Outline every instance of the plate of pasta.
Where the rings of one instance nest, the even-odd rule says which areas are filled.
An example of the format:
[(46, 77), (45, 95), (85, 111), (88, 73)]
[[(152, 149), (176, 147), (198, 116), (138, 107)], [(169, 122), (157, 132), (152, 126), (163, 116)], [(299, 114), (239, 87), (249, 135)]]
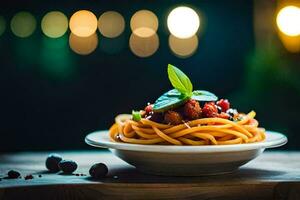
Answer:
[(108, 148), (116, 155), (139, 170), (146, 173), (161, 175), (184, 176), (213, 175), (232, 172), (256, 157), (262, 153), (266, 148), (272, 148), (284, 145), (287, 141), (287, 137), (280, 133), (266, 130), (259, 126), (255, 111), (251, 111), (247, 113), (240, 112), (233, 108), (228, 99), (220, 99), (214, 94), (205, 90), (193, 90), (193, 86), (189, 78), (181, 70), (174, 66), (169, 64), (168, 67), (168, 76), (171, 83), (174, 88), (166, 92), (157, 99), (153, 104), (149, 103), (141, 110), (133, 110), (131, 114), (120, 114), (115, 117), (115, 121), (108, 131), (97, 131), (89, 134), (85, 139), (87, 144), (97, 147)]

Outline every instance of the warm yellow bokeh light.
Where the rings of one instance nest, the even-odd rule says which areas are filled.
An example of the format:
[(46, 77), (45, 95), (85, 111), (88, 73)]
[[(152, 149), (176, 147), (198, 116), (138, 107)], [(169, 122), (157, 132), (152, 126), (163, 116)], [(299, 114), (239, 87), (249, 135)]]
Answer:
[(6, 28), (6, 24), (5, 20), (3, 16), (0, 16), (0, 36), (4, 33)]
[(97, 29), (97, 24), (98, 22), (96, 17), (92, 12), (85, 10), (81, 10), (76, 12), (71, 16), (69, 26), (72, 33), (80, 37), (86, 37), (90, 36), (95, 33), (95, 32)]
[(97, 48), (98, 44), (98, 38), (97, 33), (95, 33), (88, 37), (79, 37), (72, 33), (71, 32), (69, 39), (69, 44), (71, 49), (76, 53), (82, 55), (87, 55), (91, 53)]
[(282, 42), (284, 47), (290, 52), (292, 53), (296, 53), (300, 52), (300, 35), (296, 36), (294, 36), (292, 37), (282, 33), (283, 32), (279, 32), (279, 37)]
[(182, 6), (176, 8), (172, 10), (168, 16), (167, 20), (167, 24), (168, 28), (172, 35), (173, 35), (179, 38), (187, 38), (191, 37), (196, 34), (199, 28), (200, 24), (200, 19), (197, 13), (192, 9), (188, 7)]
[(140, 37), (149, 37), (153, 35), (157, 32), (158, 26), (158, 19), (156, 15), (152, 12), (148, 10), (141, 10), (139, 11), (138, 11), (131, 17), (130, 24), (131, 29), (134, 34)]
[(276, 19), (277, 25), (280, 31), (285, 34), (289, 36), (296, 36), (300, 35), (300, 8), (295, 6), (287, 6), (283, 8), (282, 8), (279, 12)]
[(36, 27), (36, 20), (32, 14), (31, 13), (22, 11), (14, 15), (11, 21), (11, 24), (10, 24), (12, 32), (17, 36), (23, 38), (28, 37), (35, 31)]
[(184, 39), (178, 38), (172, 35), (170, 35), (169, 38), (169, 46), (172, 52), (177, 56), (182, 58), (186, 58), (191, 56), (196, 52), (198, 45), (198, 37), (199, 36), (195, 35), (189, 38)]
[(110, 38), (114, 38), (119, 36), (119, 35), (123, 33), (125, 26), (125, 21), (122, 15), (119, 13), (115, 11), (107, 11), (100, 16), (98, 22), (98, 28), (101, 34), (106, 37)]
[(48, 12), (43, 18), (41, 22), (41, 28), (44, 34), (49, 37), (52, 38), (56, 38), (60, 37), (64, 35), (68, 28), (68, 19), (62, 12), (56, 11), (50, 11), (52, 12)]
[(156, 33), (153, 35), (149, 37), (140, 37), (132, 33), (129, 40), (129, 45), (131, 50), (136, 56), (141, 57), (148, 57), (152, 55), (158, 50), (159, 44), (159, 38), (157, 34)]

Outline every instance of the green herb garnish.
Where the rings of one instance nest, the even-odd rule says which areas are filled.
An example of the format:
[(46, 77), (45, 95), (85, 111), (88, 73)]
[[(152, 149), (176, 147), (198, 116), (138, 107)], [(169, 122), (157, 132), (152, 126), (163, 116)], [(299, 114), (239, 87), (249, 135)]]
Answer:
[(210, 92), (203, 90), (197, 90), (193, 91), (193, 86), (190, 80), (187, 75), (182, 72), (181, 70), (174, 66), (170, 64), (168, 66), (168, 76), (170, 81), (172, 85), (175, 89), (173, 89), (165, 93), (156, 100), (153, 107), (153, 111), (158, 112), (163, 112), (170, 109), (178, 106), (184, 104), (187, 100), (191, 98), (196, 100), (199, 101), (215, 101), (218, 99), (217, 96)]
[(191, 98), (198, 101), (217, 101), (218, 99), (218, 97), (214, 94), (208, 91), (202, 90), (196, 90), (191, 93), (193, 93)]
[(179, 92), (185, 96), (191, 97), (192, 96), (193, 86), (189, 78), (180, 70), (174, 66), (170, 64), (168, 64), (168, 76), (171, 83), (173, 87), (179, 91)]
[(132, 119), (135, 121), (140, 121), (142, 117), (141, 116), (140, 112), (138, 111), (134, 111), (133, 109), (132, 114)]
[(162, 112), (178, 106), (184, 103), (185, 101), (189, 99), (189, 97), (184, 95), (185, 94), (180, 93), (176, 88), (165, 93), (157, 99), (153, 107), (153, 110), (157, 112)]

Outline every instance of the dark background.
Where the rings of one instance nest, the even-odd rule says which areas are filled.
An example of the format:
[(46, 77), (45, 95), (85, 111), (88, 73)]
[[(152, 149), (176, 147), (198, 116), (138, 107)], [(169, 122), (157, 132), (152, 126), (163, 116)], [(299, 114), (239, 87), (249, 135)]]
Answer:
[[(0, 38), (0, 84), (1, 91), (0, 106), (0, 128), (1, 140), (0, 151), (67, 149), (89, 148), (84, 142), (85, 135), (92, 131), (109, 128), (118, 113), (127, 113), (134, 109), (143, 108), (147, 102), (152, 102), (171, 87), (166, 74), (166, 66), (170, 63), (180, 68), (190, 76), (195, 88), (210, 90), (219, 96), (231, 99), (232, 105), (245, 112), (255, 109), (262, 126), (268, 129), (280, 131), (288, 135), (290, 141), (284, 148), (299, 149), (300, 138), (298, 135), (300, 91), (299, 77), (299, 54), (288, 53), (282, 46), (278, 38), (270, 35), (270, 41), (257, 47), (255, 36), (254, 21), (256, 2), (248, 0), (232, 1), (205, 0), (193, 1), (99, 1), (86, 0), (68, 1), (7, 1), (5, 6), (1, 6), (0, 13), (6, 20), (7, 25), (14, 14), (19, 11), (29, 11), (37, 18), (37, 28), (32, 36), (22, 39), (13, 35), (8, 25), (4, 34)], [(114, 41), (120, 49), (116, 54), (105, 53), (100, 45), (110, 45), (111, 40), (105, 39), (98, 31), (99, 43), (98, 48), (91, 54), (86, 56), (78, 55), (70, 49), (68, 44), (69, 30), (62, 38), (50, 39), (43, 35), (40, 28), (40, 20), (49, 11), (58, 10), (70, 17), (74, 12), (81, 9), (91, 10), (98, 17), (105, 11), (116, 10), (125, 17), (126, 25), (125, 32)], [(197, 52), (189, 58), (178, 58), (171, 52), (168, 46), (169, 33), (166, 26), (166, 18), (169, 10), (179, 5), (188, 5), (200, 11), (202, 19), (199, 34), (199, 44)], [(130, 17), (139, 9), (148, 9), (154, 12), (159, 20), (158, 34), (160, 41), (159, 50), (148, 58), (137, 58), (129, 49), (128, 42), (131, 31), (129, 25)]]

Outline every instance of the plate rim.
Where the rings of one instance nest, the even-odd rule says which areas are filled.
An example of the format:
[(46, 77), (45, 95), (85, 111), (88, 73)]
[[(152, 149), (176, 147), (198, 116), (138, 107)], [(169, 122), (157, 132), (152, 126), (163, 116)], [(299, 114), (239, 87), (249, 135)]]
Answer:
[[(169, 153), (210, 153), (223, 152), (244, 151), (258, 149), (273, 148), (285, 145), (288, 141), (287, 137), (283, 134), (275, 131), (266, 131), (266, 135), (272, 135), (278, 137), (276, 140), (270, 141), (265, 141), (253, 143), (244, 144), (222, 145), (212, 145), (190, 146), (154, 145), (150, 145), (134, 144), (114, 142), (109, 140), (108, 134), (108, 130), (100, 130), (89, 133), (85, 138), (85, 141), (88, 145), (99, 148), (106, 148), (120, 150), (137, 151), (146, 152)], [(90, 138), (96, 136), (100, 136), (99, 141), (95, 141)]]

